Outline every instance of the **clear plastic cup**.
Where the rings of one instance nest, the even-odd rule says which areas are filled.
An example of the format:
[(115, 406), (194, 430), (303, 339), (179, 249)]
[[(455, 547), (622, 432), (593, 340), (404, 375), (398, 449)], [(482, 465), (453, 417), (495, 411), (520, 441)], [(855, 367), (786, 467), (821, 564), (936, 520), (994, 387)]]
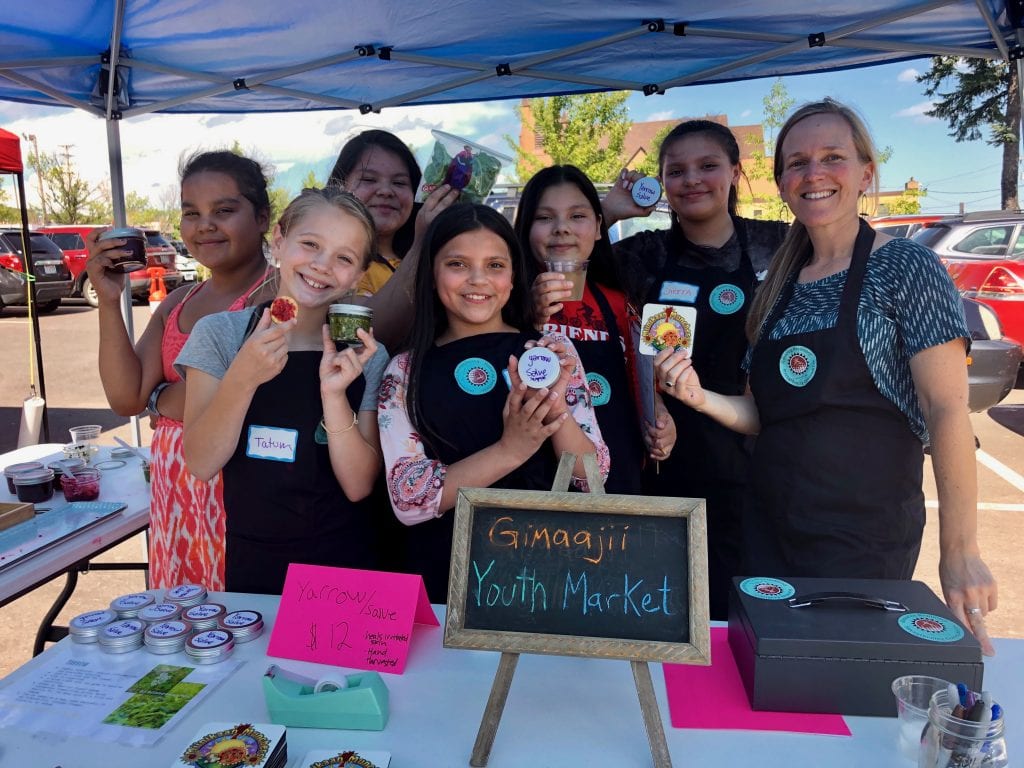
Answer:
[(546, 271), (563, 273), (564, 278), (572, 282), (572, 295), (566, 300), (571, 301), (582, 301), (588, 261), (571, 260), (545, 260)]
[(921, 675), (909, 675), (896, 678), (892, 683), (891, 688), (897, 703), (899, 734), (898, 742), (901, 755), (913, 761), (917, 761), (920, 748), (922, 733), (928, 721), (929, 708), (932, 696), (938, 691), (948, 689), (948, 681), (933, 677)]
[(1009, 765), (1004, 736), (1004, 722), (1002, 718), (992, 721), (987, 719), (981, 722), (954, 716), (953, 707), (960, 702), (958, 698), (951, 701), (946, 690), (938, 690), (932, 697), (928, 714), (928, 726), (923, 733), (918, 760), (918, 768), (1004, 768)]
[(78, 445), (90, 445), (99, 438), (102, 429), (100, 425), (83, 425), (69, 428), (72, 443)]

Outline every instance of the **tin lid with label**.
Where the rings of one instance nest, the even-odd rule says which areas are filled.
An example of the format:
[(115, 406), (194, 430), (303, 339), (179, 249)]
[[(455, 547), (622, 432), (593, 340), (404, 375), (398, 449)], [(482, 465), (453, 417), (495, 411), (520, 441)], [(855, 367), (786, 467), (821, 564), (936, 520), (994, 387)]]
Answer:
[(97, 237), (97, 242), (101, 242), (113, 239), (140, 238), (145, 239), (145, 234), (143, 230), (132, 227), (117, 227), (105, 231)]
[(133, 593), (118, 597), (111, 601), (110, 608), (117, 613), (119, 618), (132, 618), (136, 617), (141, 609), (153, 605), (156, 601), (152, 595), (145, 593)]
[(117, 617), (113, 610), (95, 610), (78, 615), (71, 619), (68, 625), (69, 634), (73, 642), (82, 643), (95, 643), (101, 629), (115, 621)]
[(101, 650), (112, 653), (121, 653), (130, 651), (142, 646), (145, 623), (137, 619), (132, 618), (116, 621), (103, 627), (97, 638)]
[(139, 610), (137, 618), (151, 624), (178, 619), (181, 615), (182, 609), (180, 605), (165, 602), (147, 606)]
[(234, 645), (233, 633), (226, 630), (215, 629), (201, 632), (187, 639), (185, 647), (186, 654), (197, 662), (203, 664), (214, 663), (224, 660), (232, 652)]
[(645, 176), (634, 182), (631, 191), (632, 198), (637, 205), (643, 207), (648, 207), (655, 204), (661, 199), (662, 193), (662, 186), (656, 178), (649, 176)]
[(151, 625), (144, 631), (144, 642), (148, 649), (155, 653), (174, 653), (182, 650), (193, 628), (188, 623), (177, 620), (172, 620)]
[(528, 387), (538, 389), (552, 386), (558, 379), (561, 371), (559, 358), (554, 352), (545, 347), (537, 346), (523, 351), (518, 363), (518, 372), (521, 379)]
[(263, 633), (264, 625), (262, 616), (259, 612), (250, 610), (239, 610), (227, 614), (221, 617), (218, 623), (218, 627), (232, 632), (236, 643), (243, 643), (258, 637)]
[(181, 618), (186, 621), (190, 622), (196, 630), (201, 630), (212, 629), (216, 627), (219, 619), (227, 613), (226, 607), (222, 604), (210, 603), (204, 603), (187, 608), (183, 612)]
[(173, 587), (167, 591), (164, 597), (165, 602), (178, 604), (184, 608), (200, 604), (206, 600), (208, 592), (204, 586), (192, 584), (182, 584)]

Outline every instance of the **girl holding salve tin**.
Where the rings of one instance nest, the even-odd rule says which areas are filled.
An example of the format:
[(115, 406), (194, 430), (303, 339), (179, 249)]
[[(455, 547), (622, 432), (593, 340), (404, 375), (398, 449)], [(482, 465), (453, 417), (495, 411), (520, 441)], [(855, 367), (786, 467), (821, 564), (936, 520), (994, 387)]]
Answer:
[(187, 380), (184, 445), (188, 470), (205, 479), (223, 471), (226, 514), (226, 587), (228, 591), (280, 593), (290, 562), (364, 568), (376, 566), (378, 550), (369, 506), (359, 503), (369, 495), (381, 465), (375, 412), (377, 391), (388, 356), (367, 330), (356, 331), (362, 345), (337, 350), (326, 322), (329, 306), (354, 289), (371, 260), (375, 239), (373, 221), (365, 207), (348, 192), (332, 188), (306, 191), (288, 205), (274, 231), (272, 253), (279, 266), (277, 296), (272, 303), (243, 312), (214, 315), (201, 321), (175, 363)]
[[(638, 411), (637, 379), (633, 365), (635, 356), (628, 324), (625, 295), (613, 286), (617, 284), (608, 232), (601, 213), (600, 197), (588, 177), (572, 165), (559, 165), (540, 170), (524, 187), (517, 210), (515, 228), (521, 247), (533, 259), (527, 259), (536, 316), (543, 330), (563, 334), (572, 341), (584, 365), (592, 400), (613, 461), (605, 489), (609, 493), (640, 493), (644, 453), (661, 462), (668, 458), (675, 442), (675, 426), (659, 394), (655, 394), (656, 424), (643, 424)], [(546, 265), (584, 264), (586, 277), (581, 297), (553, 304), (548, 297), (553, 290), (562, 290), (563, 274), (546, 269)]]
[[(705, 119), (679, 123), (660, 144), (658, 166), (671, 216), (670, 229), (639, 233), (615, 244), (618, 281), (640, 317), (645, 304), (679, 305), (696, 309), (693, 360), (720, 391), (741, 394), (747, 385), (742, 363), (747, 347), (744, 325), (754, 293), (787, 229), (785, 223), (744, 219), (736, 215), (737, 187), (742, 174), (738, 142), (729, 127)], [(708, 529), (710, 608), (712, 618), (726, 619), (731, 577), (738, 575), (741, 550), (741, 517), (751, 501), (749, 452), (742, 437), (669, 398), (665, 402), (681, 437), (669, 459), (645, 474), (645, 489), (648, 494), (706, 498)], [(621, 219), (649, 214), (655, 206), (639, 207), (630, 191), (642, 174), (625, 171), (602, 203), (608, 226)]]
[[(453, 525), (451, 513), (460, 486), (549, 490), (560, 453), (568, 451), (578, 456), (595, 452), (603, 475), (608, 476), (609, 456), (591, 405), (584, 372), (570, 341), (557, 334), (539, 334), (533, 327), (525, 260), (511, 227), (501, 214), (484, 205), (457, 204), (437, 216), (426, 235), (417, 270), (414, 323), (407, 350), (393, 359), (381, 385), (378, 415), (388, 488), (395, 515), (409, 527), (406, 568), (423, 576), (431, 602), (446, 601)], [(520, 376), (533, 377), (531, 354), (538, 347), (554, 352), (546, 387), (528, 387)], [(577, 461), (573, 484), (585, 488), (583, 462)]]
[(202, 584), (213, 590), (224, 589), (224, 509), (219, 475), (202, 482), (183, 469), (182, 430), (185, 385), (172, 365), (199, 319), (217, 312), (239, 310), (271, 293), (265, 285), (273, 271), (263, 255), (264, 238), (269, 227), (270, 205), (263, 168), (255, 161), (224, 150), (194, 154), (183, 163), (181, 174), (181, 234), (191, 254), (211, 273), (205, 281), (173, 290), (160, 304), (136, 345), (130, 340), (119, 309), (125, 276), (108, 270), (114, 260), (123, 257), (126, 240), (101, 238), (106, 229), (96, 229), (88, 235), (88, 277), (98, 297), (100, 330), (99, 371), (108, 403), (117, 414), (128, 416), (148, 410), (155, 424), (151, 448), (151, 498), (149, 536), (149, 578), (152, 587), (167, 587), (182, 583)]

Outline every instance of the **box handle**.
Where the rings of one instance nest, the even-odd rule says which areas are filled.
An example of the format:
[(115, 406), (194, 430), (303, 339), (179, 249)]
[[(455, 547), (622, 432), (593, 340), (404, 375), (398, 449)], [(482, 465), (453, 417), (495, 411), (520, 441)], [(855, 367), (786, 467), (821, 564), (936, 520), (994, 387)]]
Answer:
[(907, 607), (901, 603), (861, 593), (834, 591), (836, 592), (821, 592), (794, 596), (787, 601), (790, 608), (802, 608), (829, 603), (844, 602), (851, 602), (867, 607), (896, 612), (907, 612)]

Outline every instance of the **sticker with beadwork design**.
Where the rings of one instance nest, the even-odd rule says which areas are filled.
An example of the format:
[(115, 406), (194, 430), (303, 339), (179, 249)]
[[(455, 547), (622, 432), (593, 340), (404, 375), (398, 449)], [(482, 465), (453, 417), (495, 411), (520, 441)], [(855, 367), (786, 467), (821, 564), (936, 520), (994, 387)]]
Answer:
[(733, 284), (720, 284), (709, 293), (709, 303), (713, 311), (719, 314), (726, 315), (734, 314), (744, 306), (745, 300), (745, 294), (741, 288)]
[(813, 378), (816, 372), (817, 362), (815, 353), (807, 347), (795, 345), (787, 348), (780, 357), (779, 364), (780, 373), (783, 379), (792, 386), (799, 387), (806, 386)]
[(497, 381), (497, 373), (493, 365), (485, 359), (474, 357), (462, 361), (456, 366), (454, 374), (456, 381), (461, 389), (469, 395), (482, 395), (492, 391)]
[(898, 624), (907, 633), (918, 638), (941, 643), (956, 642), (964, 637), (964, 631), (962, 627), (950, 620), (940, 616), (926, 613), (908, 613), (899, 617)]
[(588, 388), (590, 393), (592, 406), (602, 406), (607, 404), (611, 398), (611, 389), (610, 384), (606, 378), (599, 373), (591, 372), (586, 375)]
[(751, 577), (740, 582), (739, 588), (743, 593), (755, 598), (766, 600), (782, 600), (787, 599), (795, 595), (795, 588), (787, 582), (778, 579), (763, 577)]

